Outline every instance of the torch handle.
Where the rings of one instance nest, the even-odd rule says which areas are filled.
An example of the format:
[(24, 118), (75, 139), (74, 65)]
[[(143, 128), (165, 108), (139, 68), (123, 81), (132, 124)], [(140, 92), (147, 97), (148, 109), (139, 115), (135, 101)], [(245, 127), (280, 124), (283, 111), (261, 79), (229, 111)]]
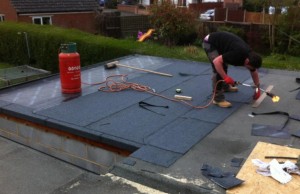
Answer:
[[(257, 88), (256, 86), (248, 84), (242, 83), (238, 81), (236, 82), (235, 83), (235, 84), (239, 84), (247, 87)], [(259, 87), (258, 88), (258, 89), (262, 91), (263, 92), (267, 92), (267, 91)]]

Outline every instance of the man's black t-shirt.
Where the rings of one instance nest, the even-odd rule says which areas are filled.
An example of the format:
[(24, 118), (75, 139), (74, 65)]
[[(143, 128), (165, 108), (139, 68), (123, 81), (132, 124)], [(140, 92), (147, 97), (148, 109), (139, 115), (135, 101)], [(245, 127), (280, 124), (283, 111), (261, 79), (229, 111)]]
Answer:
[(229, 64), (236, 66), (243, 66), (244, 64), (245, 59), (249, 57), (249, 53), (251, 50), (247, 44), (239, 37), (231, 33), (227, 32), (214, 32), (209, 35), (209, 39), (208, 42), (215, 47), (215, 48), (223, 58), (224, 63)]

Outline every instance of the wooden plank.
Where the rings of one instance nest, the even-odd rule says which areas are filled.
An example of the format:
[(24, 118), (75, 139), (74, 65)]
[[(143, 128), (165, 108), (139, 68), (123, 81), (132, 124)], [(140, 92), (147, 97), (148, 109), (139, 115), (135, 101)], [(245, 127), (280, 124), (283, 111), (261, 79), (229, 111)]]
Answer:
[[(291, 148), (289, 147), (272, 144), (263, 142), (258, 142), (245, 162), (243, 166), (239, 172), (236, 177), (245, 181), (244, 183), (239, 186), (226, 191), (227, 194), (250, 194), (248, 193), (259, 194), (276, 193), (285, 194), (300, 193), (300, 176), (292, 174), (292, 180), (286, 184), (282, 184), (277, 181), (271, 177), (266, 177), (257, 173), (256, 172), (256, 166), (252, 163), (252, 159), (259, 159), (265, 162), (269, 162), (273, 159), (265, 159), (265, 156), (282, 156), (295, 157), (297, 158), (300, 154), (300, 149)], [(280, 163), (280, 161), (284, 162), (287, 159), (277, 159)], [(294, 159), (289, 161), (295, 162), (298, 160)]]
[[(262, 92), (264, 93), (252, 104), (253, 109), (254, 108), (258, 107), (265, 98), (267, 96), (266, 92)], [(269, 85), (266, 90), (268, 92), (270, 92), (273, 88), (274, 86), (273, 85)]]

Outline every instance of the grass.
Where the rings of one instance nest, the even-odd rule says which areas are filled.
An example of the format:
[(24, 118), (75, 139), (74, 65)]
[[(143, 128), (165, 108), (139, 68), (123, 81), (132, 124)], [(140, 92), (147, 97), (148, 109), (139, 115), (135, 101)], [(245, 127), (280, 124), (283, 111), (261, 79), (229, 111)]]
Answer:
[(156, 56), (162, 57), (179, 59), (186, 60), (199, 61), (208, 62), (206, 55), (201, 47), (202, 46), (196, 46), (192, 45), (190, 46), (180, 46), (168, 47), (160, 45), (156, 43), (152, 42), (148, 41), (150, 42), (145, 42), (139, 43), (142, 45), (139, 45), (135, 52), (141, 54)]
[(263, 58), (263, 66), (267, 68), (278, 69), (282, 69), (295, 71), (299, 71), (300, 69), (300, 57), (297, 57), (285, 55), (276, 54), (272, 54)]
[(15, 67), (13, 65), (6, 63), (1, 63), (0, 61), (0, 69), (8, 68)]
[[(157, 56), (163, 57), (180, 59), (205, 62), (209, 62), (207, 57), (204, 51), (201, 46), (193, 46), (195, 45), (189, 46), (174, 47), (170, 48), (166, 47), (150, 42), (146, 42), (148, 43), (140, 43), (144, 45), (140, 47), (139, 48), (138, 53)], [(275, 69), (281, 69), (295, 71), (300, 71), (300, 57), (278, 54), (270, 54), (272, 55), (263, 56), (263, 62), (262, 67), (266, 68)]]

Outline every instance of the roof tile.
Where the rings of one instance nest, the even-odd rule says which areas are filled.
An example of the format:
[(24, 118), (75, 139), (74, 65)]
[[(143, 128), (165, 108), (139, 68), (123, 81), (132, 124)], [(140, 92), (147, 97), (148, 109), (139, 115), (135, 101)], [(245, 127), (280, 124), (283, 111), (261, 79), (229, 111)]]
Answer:
[(99, 5), (96, 0), (11, 0), (12, 4), (15, 8), (18, 14), (19, 13), (47, 13), (52, 12), (50, 13), (57, 12), (78, 12), (91, 11), (96, 9)]

